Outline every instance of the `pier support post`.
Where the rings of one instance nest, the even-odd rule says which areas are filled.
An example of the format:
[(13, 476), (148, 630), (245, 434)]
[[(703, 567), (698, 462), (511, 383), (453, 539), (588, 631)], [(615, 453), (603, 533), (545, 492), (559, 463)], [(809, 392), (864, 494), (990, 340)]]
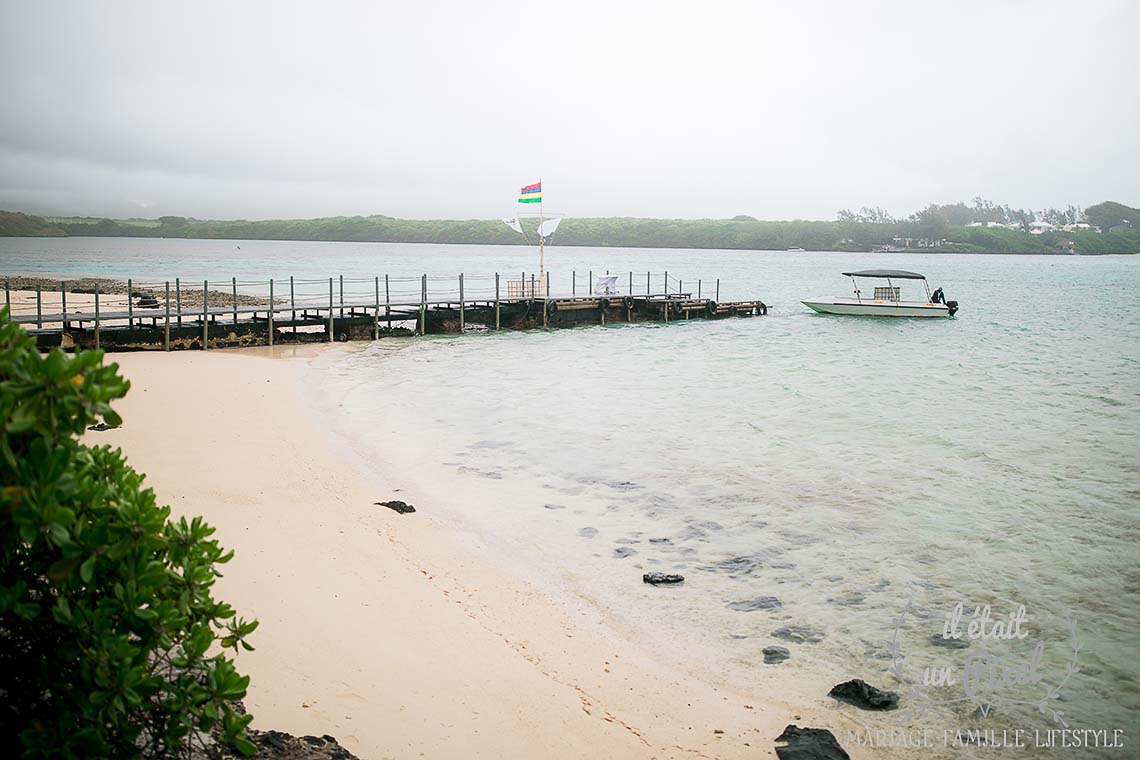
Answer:
[(235, 327), (235, 337), (236, 335), (236, 329), (238, 321), (238, 303), (236, 281), (236, 277), (232, 277), (232, 306), (233, 320)]
[(375, 303), (373, 334), (373, 340), (377, 340), (379, 336), (379, 310), (380, 306), (379, 295), (379, 279), (377, 275), (374, 279)]
[(328, 329), (328, 342), (332, 342), (334, 339), (334, 331), (335, 327), (334, 318), (335, 314), (334, 309), (334, 281), (332, 277), (329, 277), (329, 306)]
[(460, 324), (461, 334), (465, 328), (465, 316), (464, 277), (463, 272), (459, 274), (459, 306)]
[(495, 298), (494, 302), (495, 320), (495, 329), (500, 330), (500, 276), (497, 271), (495, 274)]
[(127, 283), (128, 313), (128, 327), (133, 329), (133, 301), (132, 297), (133, 291), (133, 284), (132, 279), (128, 279)]
[(420, 315), (420, 335), (423, 336), (426, 334), (426, 312), (427, 290), (427, 277), (424, 273), (421, 278), (421, 292)]
[(170, 284), (168, 280), (165, 283), (165, 294), (164, 301), (165, 311), (164, 334), (164, 351), (170, 351)]
[(42, 286), (37, 283), (36, 290), (36, 302), (37, 324), (37, 328), (42, 328)]
[(272, 347), (274, 344), (274, 334), (275, 330), (274, 321), (274, 310), (275, 306), (274, 299), (274, 281), (271, 277), (269, 281), (269, 298), (268, 325), (268, 345)]
[(204, 280), (203, 286), (202, 297), (203, 302), (202, 309), (202, 350), (208, 350), (208, 297), (208, 280)]
[(180, 279), (176, 278), (175, 282), (176, 296), (177, 325), (180, 329), (182, 326), (182, 314), (180, 288)]
[(97, 351), (100, 347), (100, 311), (99, 286), (96, 282), (94, 295), (95, 299), (94, 309), (95, 307), (95, 325), (94, 330), (95, 348)]

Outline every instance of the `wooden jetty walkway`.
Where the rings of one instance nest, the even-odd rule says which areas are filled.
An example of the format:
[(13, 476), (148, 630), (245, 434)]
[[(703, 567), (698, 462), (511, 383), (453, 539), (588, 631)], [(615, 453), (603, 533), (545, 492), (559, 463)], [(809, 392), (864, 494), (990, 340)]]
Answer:
[(15, 322), (23, 324), (42, 348), (100, 348), (112, 351), (198, 349), (324, 341), (375, 340), (384, 337), (458, 333), (505, 329), (516, 330), (624, 323), (760, 316), (768, 312), (761, 300), (719, 302), (720, 281), (697, 280), (695, 290), (664, 272), (595, 279), (591, 271), (581, 287), (579, 273), (573, 272), (569, 294), (551, 295), (548, 277), (531, 274), (442, 277), (390, 277), (269, 280), (265, 281), (207, 280), (192, 284), (179, 280), (157, 282), (129, 281), (101, 294), (99, 284), (79, 292), (65, 281), (50, 289), (38, 284), (33, 300), (27, 291), (15, 302), (7, 280), (4, 296)]

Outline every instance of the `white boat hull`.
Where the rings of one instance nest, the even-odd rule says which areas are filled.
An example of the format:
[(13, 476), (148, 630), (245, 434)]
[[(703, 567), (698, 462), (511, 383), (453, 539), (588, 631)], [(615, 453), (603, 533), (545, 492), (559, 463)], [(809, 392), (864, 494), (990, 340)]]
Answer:
[(948, 308), (945, 304), (907, 301), (887, 301), (834, 297), (822, 297), (801, 301), (804, 305), (820, 313), (843, 315), (932, 318), (945, 318), (951, 316)]

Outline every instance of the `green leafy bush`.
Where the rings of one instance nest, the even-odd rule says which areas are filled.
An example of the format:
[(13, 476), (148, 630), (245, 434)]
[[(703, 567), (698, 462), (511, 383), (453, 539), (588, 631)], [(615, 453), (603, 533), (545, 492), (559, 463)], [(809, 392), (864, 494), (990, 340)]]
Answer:
[(11, 322), (6, 307), (0, 311), (0, 588), (0, 742), (28, 757), (184, 757), (208, 744), (210, 733), (246, 753), (254, 750), (244, 731), (252, 717), (234, 710), (250, 679), (237, 673), (226, 650), (251, 649), (244, 639), (258, 624), (236, 618), (234, 609), (210, 596), (220, 565), (232, 558), (210, 536), (214, 531), (199, 518), (173, 520), (116, 448), (83, 446), (76, 437), (99, 419), (116, 426), (121, 422), (109, 403), (125, 395), (129, 387), (114, 365), (103, 366), (101, 351), (80, 352), (71, 357), (56, 349), (43, 357), (23, 330)]

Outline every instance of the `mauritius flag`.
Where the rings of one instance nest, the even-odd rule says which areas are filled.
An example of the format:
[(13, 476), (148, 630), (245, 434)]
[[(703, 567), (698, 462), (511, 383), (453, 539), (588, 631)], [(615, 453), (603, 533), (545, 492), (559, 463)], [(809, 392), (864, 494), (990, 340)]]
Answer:
[(520, 191), (518, 203), (540, 203), (542, 199), (541, 180), (540, 182), (522, 187)]

